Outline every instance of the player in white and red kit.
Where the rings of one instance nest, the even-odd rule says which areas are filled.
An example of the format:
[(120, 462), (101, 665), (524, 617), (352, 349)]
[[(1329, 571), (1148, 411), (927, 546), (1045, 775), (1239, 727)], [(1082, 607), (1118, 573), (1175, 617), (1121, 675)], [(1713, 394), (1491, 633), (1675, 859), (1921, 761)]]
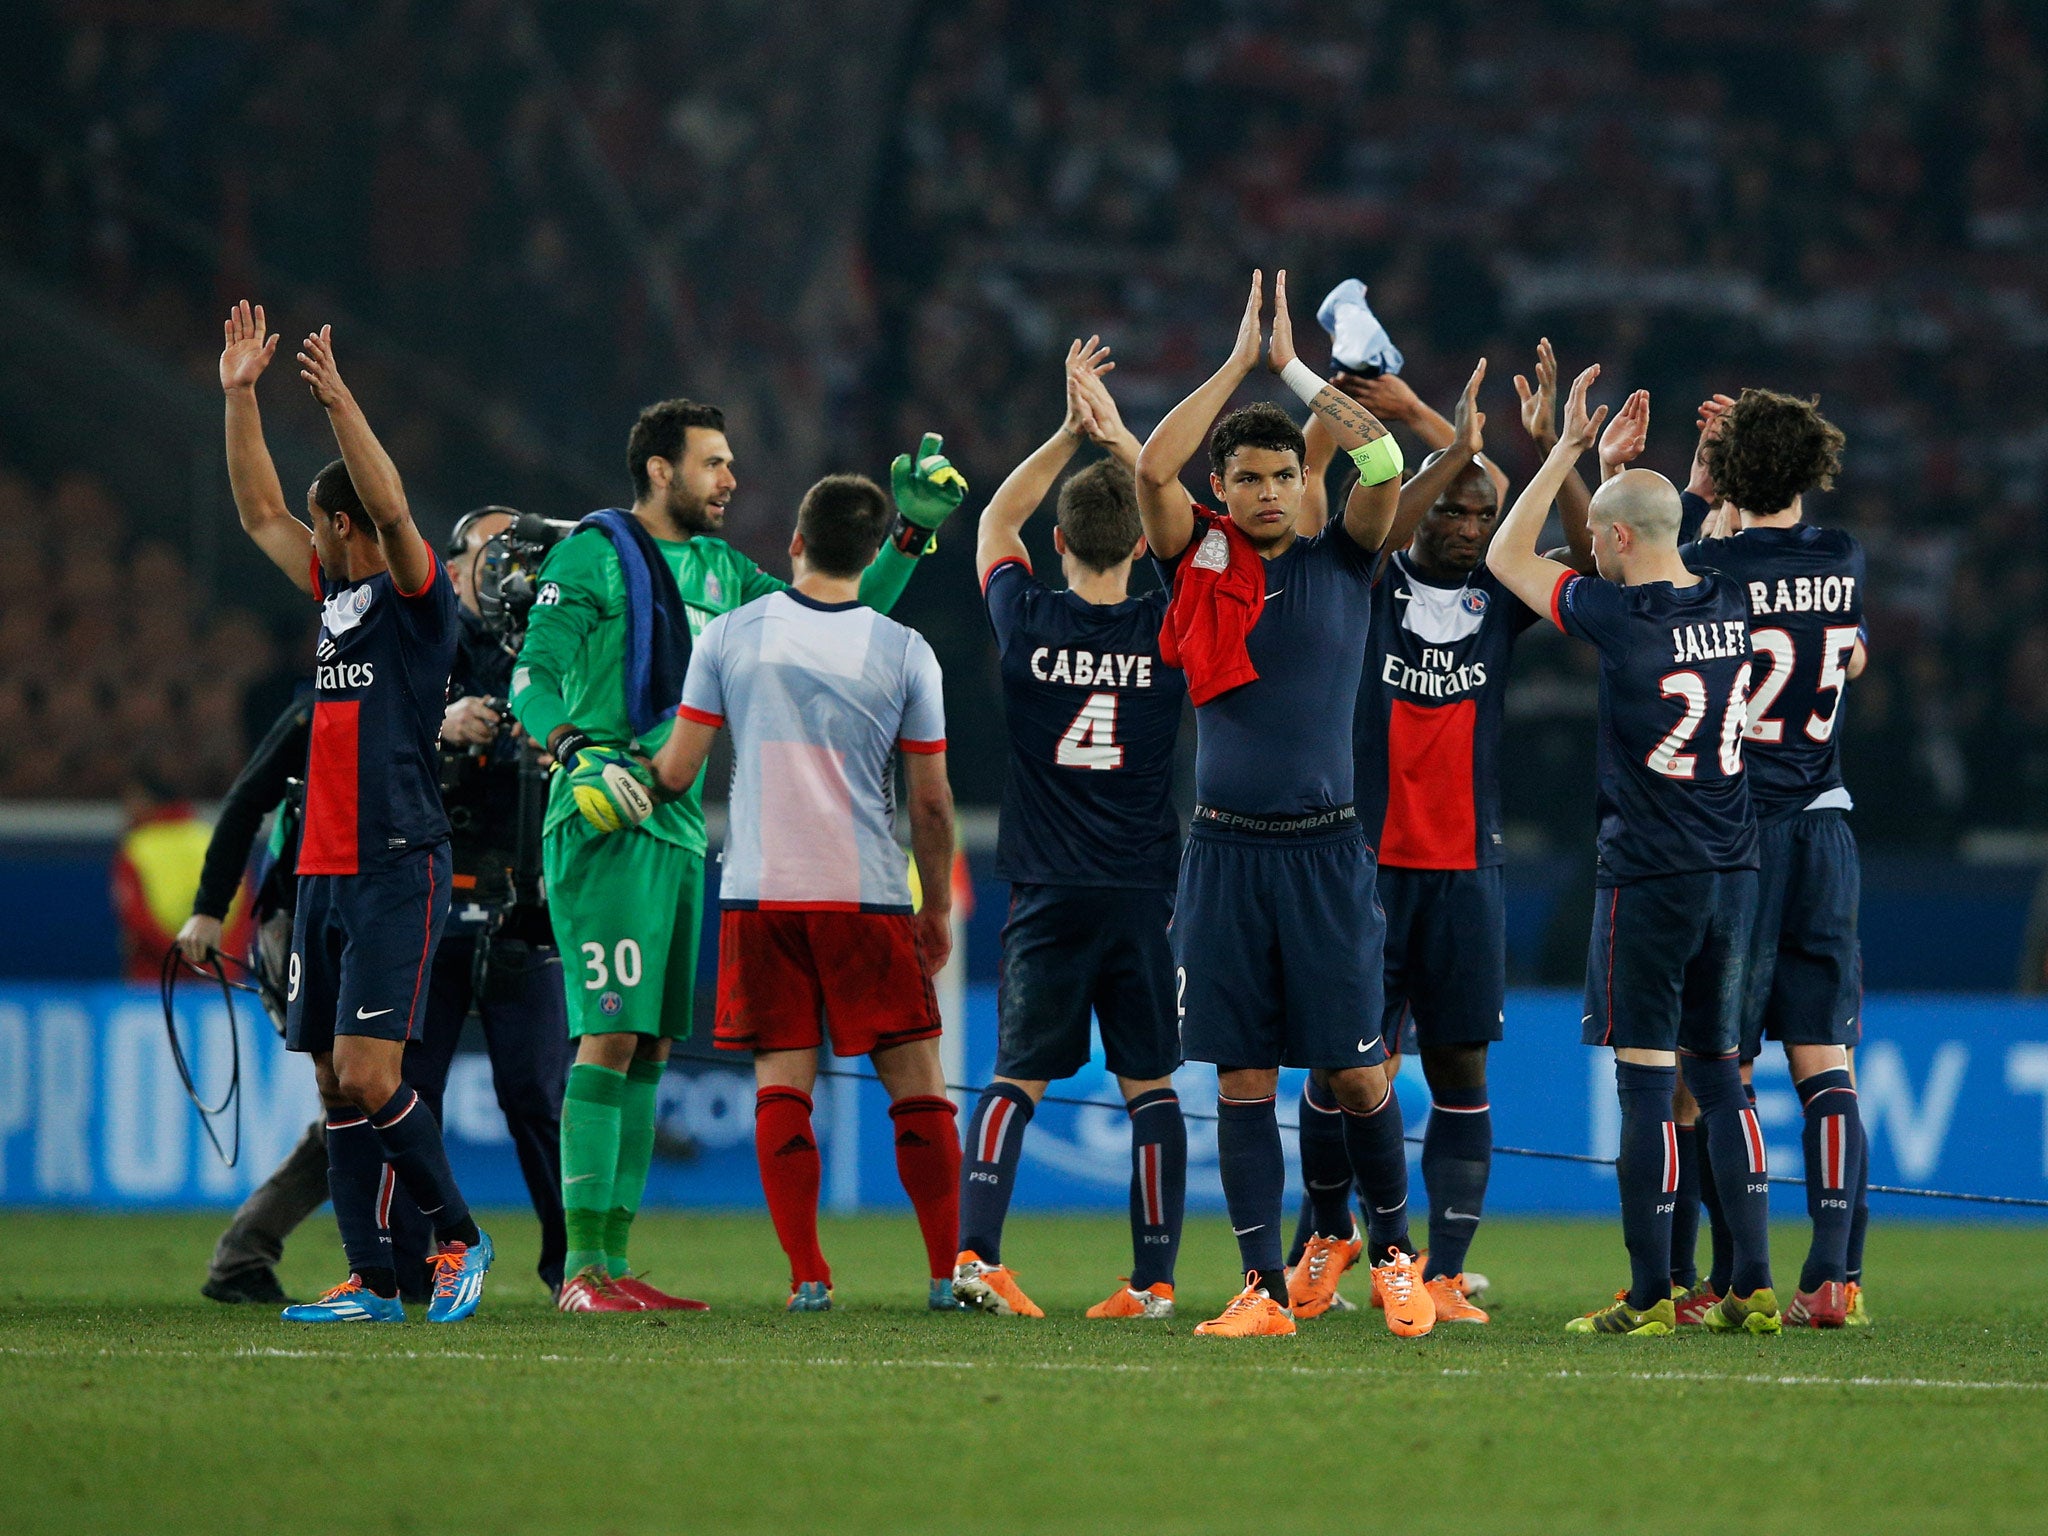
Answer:
[[(663, 788), (678, 795), (695, 782), (717, 729), (730, 729), (735, 762), (723, 859), (716, 1045), (754, 1053), (757, 1083), (756, 1151), (775, 1229), (791, 1265), (790, 1311), (827, 1310), (832, 1279), (816, 1236), (821, 1165), (811, 1114), (818, 1053), (827, 1033), (838, 1056), (868, 1055), (889, 1095), (899, 1176), (916, 1209), (927, 1252), (930, 1306), (950, 1311), (958, 1228), (959, 1140), (937, 1053), (941, 1022), (930, 980), (950, 951), (949, 896), (954, 834), (938, 661), (921, 635), (859, 603), (860, 576), (890, 530), (894, 510), (877, 485), (859, 476), (831, 475), (806, 492), (790, 547), (796, 583), (713, 619), (694, 644), (675, 729), (653, 762)], [(924, 902), (914, 914), (904, 861), (894, 836), (894, 774), (897, 749), (904, 752), (913, 846)]]

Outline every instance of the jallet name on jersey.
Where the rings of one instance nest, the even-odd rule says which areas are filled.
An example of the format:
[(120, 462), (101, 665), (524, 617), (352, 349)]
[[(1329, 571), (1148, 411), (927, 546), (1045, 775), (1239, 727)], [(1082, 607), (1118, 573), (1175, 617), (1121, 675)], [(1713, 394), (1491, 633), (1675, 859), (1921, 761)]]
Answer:
[(1752, 581), (1747, 584), (1750, 609), (1757, 616), (1794, 612), (1841, 612), (1850, 609), (1855, 601), (1856, 577), (1830, 575), (1825, 577), (1801, 576), (1788, 580), (1780, 577), (1773, 587), (1764, 581)]
[(1151, 656), (1115, 653), (1098, 653), (1077, 649), (1038, 647), (1031, 654), (1029, 664), (1033, 676), (1040, 681), (1095, 687), (1153, 687)]
[(1727, 620), (1716, 623), (1693, 624), (1675, 627), (1671, 631), (1673, 650), (1672, 661), (1680, 663), (1746, 656), (1750, 653), (1746, 622), (1740, 620)]
[(1401, 656), (1390, 653), (1384, 657), (1381, 681), (1390, 687), (1408, 693), (1436, 699), (1450, 698), (1482, 688), (1489, 679), (1485, 662), (1477, 661), (1460, 665), (1454, 664), (1453, 653), (1445, 648), (1424, 646), (1421, 667), (1410, 666)]

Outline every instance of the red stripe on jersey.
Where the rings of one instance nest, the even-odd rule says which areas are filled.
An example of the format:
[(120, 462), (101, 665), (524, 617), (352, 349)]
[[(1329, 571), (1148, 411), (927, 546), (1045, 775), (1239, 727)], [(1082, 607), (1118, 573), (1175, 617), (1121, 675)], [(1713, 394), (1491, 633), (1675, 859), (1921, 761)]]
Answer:
[(931, 741), (921, 741), (904, 738), (899, 740), (898, 745), (904, 753), (923, 755), (932, 755), (945, 752), (947, 743), (944, 738)]
[(1388, 728), (1387, 808), (1379, 846), (1380, 864), (1436, 870), (1477, 868), (1473, 759), (1477, 704), (1469, 698), (1449, 705), (1425, 707), (1401, 698), (1392, 702)]
[(359, 700), (322, 700), (314, 705), (303, 828), (297, 872), (301, 874), (356, 874), (359, 870), (358, 836)]
[(1549, 605), (1549, 615), (1554, 625), (1562, 632), (1567, 632), (1561, 611), (1561, 599), (1567, 584), (1574, 580), (1577, 573), (1566, 571), (1560, 574), (1553, 588)]
[(700, 710), (684, 705), (678, 705), (677, 718), (714, 728), (720, 728), (726, 723), (723, 715)]
[(400, 587), (394, 572), (392, 582), (393, 591), (401, 598), (413, 601), (425, 594), (433, 584), (438, 568), (438, 559), (430, 544), (427, 546), (428, 562), (427, 573), (420, 586), (412, 591), (407, 591)]
[(981, 578), (981, 587), (985, 597), (990, 580), (1005, 565), (1013, 564), (1021, 566), (1027, 574), (1032, 574), (1032, 567), (1028, 558), (1016, 556), (1008, 556), (997, 560)]

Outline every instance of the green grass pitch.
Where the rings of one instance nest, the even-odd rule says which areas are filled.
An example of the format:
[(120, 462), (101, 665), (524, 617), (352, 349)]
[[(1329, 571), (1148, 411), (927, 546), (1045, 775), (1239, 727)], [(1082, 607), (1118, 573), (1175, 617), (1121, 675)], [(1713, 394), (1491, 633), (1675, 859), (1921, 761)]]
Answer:
[[(635, 1251), (657, 1280), (715, 1302), (710, 1316), (557, 1317), (532, 1276), (531, 1218), (496, 1212), (501, 1255), (481, 1315), (460, 1327), (290, 1328), (261, 1310), (219, 1308), (196, 1295), (216, 1217), (0, 1216), (0, 1530), (27, 1532), (554, 1532), (1247, 1532), (1263, 1528), (1432, 1529), (1454, 1533), (2041, 1531), (2048, 1528), (2048, 1228), (1879, 1225), (1870, 1239), (1872, 1331), (1629, 1341), (1565, 1336), (1562, 1321), (1602, 1300), (1625, 1268), (1614, 1224), (1492, 1220), (1473, 1259), (1495, 1282), (1494, 1323), (1397, 1341), (1370, 1310), (1306, 1324), (1294, 1340), (1208, 1341), (1189, 1331), (1227, 1297), (1235, 1255), (1220, 1217), (1193, 1218), (1181, 1265), (1183, 1315), (1169, 1324), (1089, 1323), (1079, 1316), (1119, 1275), (1127, 1234), (1115, 1218), (1019, 1217), (1006, 1254), (1052, 1317), (1044, 1323), (925, 1312), (915, 1227), (906, 1216), (827, 1222), (838, 1309), (805, 1318), (780, 1313), (782, 1264), (766, 1217), (658, 1215), (643, 1220)], [(307, 1295), (332, 1278), (337, 1246), (323, 1220), (287, 1256), (286, 1286)], [(1803, 1233), (1777, 1229), (1781, 1271), (1795, 1264)]]

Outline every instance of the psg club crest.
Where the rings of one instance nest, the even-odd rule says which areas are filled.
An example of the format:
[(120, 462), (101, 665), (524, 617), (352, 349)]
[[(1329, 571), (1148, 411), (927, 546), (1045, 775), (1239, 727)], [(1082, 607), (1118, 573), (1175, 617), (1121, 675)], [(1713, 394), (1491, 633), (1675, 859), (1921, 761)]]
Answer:
[(1460, 596), (1460, 605), (1466, 612), (1475, 616), (1483, 615), (1488, 605), (1489, 597), (1486, 591), (1467, 587)]
[(603, 993), (599, 1000), (600, 1011), (607, 1016), (616, 1016), (621, 1011), (623, 1004), (622, 997), (618, 992), (608, 990)]
[(704, 583), (706, 594), (712, 604), (718, 604), (723, 602), (722, 584), (716, 574), (707, 574)]

